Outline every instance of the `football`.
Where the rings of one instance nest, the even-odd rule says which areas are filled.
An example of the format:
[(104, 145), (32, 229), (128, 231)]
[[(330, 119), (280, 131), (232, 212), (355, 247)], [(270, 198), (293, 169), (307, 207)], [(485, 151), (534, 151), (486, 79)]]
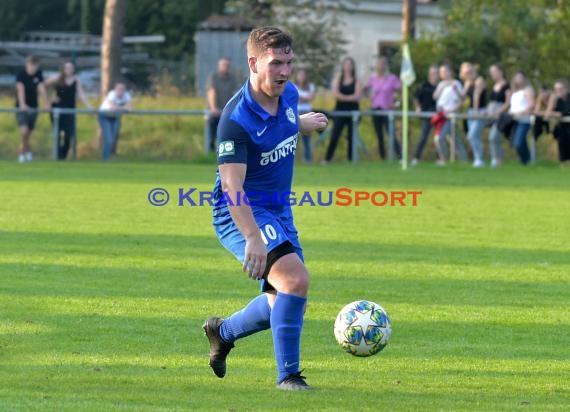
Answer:
[(336, 319), (334, 326), (334, 331), (335, 337), (340, 346), (347, 352), (355, 356), (364, 357), (370, 356), (378, 353), (384, 349), (388, 343), (391, 335), (391, 323), (388, 315), (384, 309), (379, 305), (373, 302), (365, 300), (359, 300), (348, 304), (341, 309)]

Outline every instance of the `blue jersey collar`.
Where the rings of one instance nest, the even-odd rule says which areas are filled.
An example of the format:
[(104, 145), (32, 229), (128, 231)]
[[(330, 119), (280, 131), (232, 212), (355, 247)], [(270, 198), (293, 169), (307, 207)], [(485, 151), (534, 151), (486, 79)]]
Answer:
[[(264, 121), (273, 116), (265, 110), (258, 102), (254, 100), (250, 90), (251, 85), (248, 78), (244, 86), (244, 96), (249, 108), (255, 113)], [(282, 95), (279, 99), (278, 110), (278, 114), (284, 112), (289, 106), (286, 101)]]

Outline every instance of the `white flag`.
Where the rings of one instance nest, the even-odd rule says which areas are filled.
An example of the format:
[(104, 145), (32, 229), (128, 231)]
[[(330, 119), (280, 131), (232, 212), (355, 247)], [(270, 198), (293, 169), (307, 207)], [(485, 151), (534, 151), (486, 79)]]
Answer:
[(403, 56), (401, 66), (400, 78), (406, 87), (408, 87), (414, 83), (416, 76), (414, 71), (410, 53), (409, 47), (406, 42), (403, 46)]

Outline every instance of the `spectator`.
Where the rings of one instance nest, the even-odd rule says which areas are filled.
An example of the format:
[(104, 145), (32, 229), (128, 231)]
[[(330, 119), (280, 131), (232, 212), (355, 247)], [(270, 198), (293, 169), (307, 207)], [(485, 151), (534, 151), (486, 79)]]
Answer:
[[(359, 101), (361, 97), (362, 91), (361, 85), (356, 77), (356, 69), (354, 60), (350, 57), (346, 57), (342, 62), (341, 67), (341, 71), (334, 79), (332, 85), (332, 90), (333, 94), (336, 99), (335, 111), (339, 111), (343, 112), (359, 110)], [(331, 133), (331, 139), (326, 154), (325, 159), (323, 163), (325, 164), (331, 161), (334, 155), (341, 134), (346, 125), (348, 132), (348, 159), (352, 161), (352, 148), (353, 124), (351, 116), (334, 117), (333, 129)]]
[[(312, 106), (311, 102), (315, 99), (315, 85), (309, 81), (307, 72), (305, 68), (300, 68), (295, 72), (294, 84), (297, 88), (299, 95), (298, 111), (299, 115), (311, 112), (312, 110)], [(310, 140), (310, 135), (302, 135), (304, 161), (307, 163), (312, 163), (312, 152)]]
[[(568, 91), (568, 85), (567, 81), (563, 79), (558, 79), (554, 85), (554, 93), (551, 95), (545, 117), (550, 118), (558, 118), (570, 116), (570, 97)], [(561, 167), (566, 167), (570, 166), (570, 123), (566, 122), (561, 122), (554, 128), (554, 136), (557, 140), (559, 151), (559, 158)]]
[(543, 84), (540, 88), (538, 92), (534, 109), (534, 115), (535, 115), (533, 127), (533, 136), (536, 141), (544, 132), (550, 133), (548, 121), (545, 120), (545, 116), (552, 93), (548, 86)]
[[(47, 87), (51, 86), (55, 88), (55, 98), (52, 107), (70, 109), (76, 109), (76, 99), (78, 96), (89, 110), (93, 109), (86, 96), (79, 80), (75, 73), (75, 67), (73, 63), (68, 61), (61, 66), (59, 75), (52, 77), (45, 82)], [(59, 114), (58, 130), (60, 134), (58, 142), (58, 160), (66, 160), (72, 139), (76, 139), (76, 114), (66, 113)], [(63, 139), (60, 137), (63, 132)]]
[(511, 86), (512, 92), (510, 103), (509, 113), (515, 118), (516, 122), (514, 129), (513, 144), (516, 149), (522, 163), (525, 165), (530, 162), (530, 153), (527, 141), (527, 136), (531, 126), (530, 116), (533, 112), (534, 104), (534, 92), (528, 81), (527, 77), (523, 71), (518, 71), (513, 78)]
[(98, 118), (102, 133), (102, 159), (105, 161), (109, 160), (118, 139), (121, 122), (121, 113), (125, 111), (132, 111), (132, 98), (130, 94), (126, 89), (125, 83), (121, 82), (117, 82), (113, 90), (108, 93), (100, 107), (99, 117)]
[[(500, 64), (496, 63), (489, 67), (489, 74), (494, 83), (490, 93), (489, 102), (487, 106), (487, 116), (497, 117), (508, 110), (511, 92), (504, 69)], [(503, 158), (502, 141), (502, 134), (498, 127), (496, 119), (492, 124), (489, 134), (489, 140), (491, 156), (491, 167), (500, 167)]]
[(33, 157), (30, 144), (30, 139), (36, 123), (38, 114), (38, 92), (44, 101), (45, 110), (50, 110), (50, 106), (44, 84), (43, 74), (39, 66), (39, 61), (37, 57), (30, 55), (26, 59), (24, 68), (17, 74), (16, 81), (16, 101), (15, 106), (19, 109), (15, 116), (20, 130), (21, 140), (20, 154), (18, 159), (20, 163), (31, 161)]
[(210, 113), (208, 118), (209, 144), (211, 151), (215, 151), (215, 145), (218, 125), (222, 111), (225, 106), (239, 88), (240, 86), (238, 79), (231, 71), (231, 63), (228, 57), (223, 57), (218, 60), (217, 67), (217, 71), (213, 73), (208, 77), (206, 86), (207, 92), (207, 103)]
[[(391, 110), (394, 106), (395, 93), (401, 89), (401, 83), (399, 78), (390, 72), (387, 58), (383, 56), (379, 56), (376, 61), (375, 73), (368, 80), (365, 90), (370, 93), (372, 110)], [(379, 150), (380, 158), (384, 160), (386, 157), (384, 142), (384, 129), (389, 134), (389, 138), (392, 139), (397, 156), (401, 159), (401, 148), (399, 143), (392, 128), (388, 127), (388, 117), (385, 115), (373, 115), (372, 118), (379, 145)]]
[(454, 143), (456, 152), (461, 160), (466, 160), (466, 155), (464, 146), (460, 139), (457, 137), (456, 133), (452, 133), (452, 123), (448, 118), (457, 112), (462, 102), (462, 95), (463, 89), (461, 83), (454, 78), (452, 67), (447, 63), (440, 65), (440, 76), (441, 80), (436, 88), (433, 96), (436, 101), (436, 105), (438, 112), (442, 112), (446, 119), (440, 131), (435, 137), (435, 141), (438, 154), (437, 165), (445, 165), (447, 154), (447, 148), (446, 139), (448, 135), (454, 136)]
[[(476, 67), (470, 63), (464, 63), (465, 67), (465, 79), (463, 95), (468, 98), (469, 104), (468, 116), (484, 116), (486, 112), (487, 98), (486, 83), (484, 78), (478, 75)], [(474, 158), (473, 167), (478, 168), (484, 167), (482, 139), (481, 136), (486, 123), (485, 119), (470, 118), (467, 123), (468, 127), (468, 137), (473, 153)]]
[[(414, 104), (416, 113), (429, 112), (436, 112), (436, 103), (433, 97), (436, 87), (439, 81), (439, 70), (437, 65), (433, 65), (429, 67), (428, 78), (416, 91), (414, 95)], [(416, 149), (415, 155), (411, 163), (412, 166), (417, 165), (421, 158), (425, 146), (428, 140), (430, 132), (432, 128), (431, 119), (428, 117), (424, 117), (420, 120), (422, 125), (420, 139)]]

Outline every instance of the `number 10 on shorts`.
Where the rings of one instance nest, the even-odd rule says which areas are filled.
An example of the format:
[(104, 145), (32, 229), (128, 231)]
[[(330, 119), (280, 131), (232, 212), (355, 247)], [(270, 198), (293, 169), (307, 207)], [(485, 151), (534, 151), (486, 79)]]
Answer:
[(272, 225), (268, 224), (267, 224), (262, 227), (264, 228), (260, 228), (260, 232), (262, 237), (263, 242), (267, 245), (269, 244), (268, 238), (270, 240), (276, 240), (277, 238), (277, 233), (275, 229)]

